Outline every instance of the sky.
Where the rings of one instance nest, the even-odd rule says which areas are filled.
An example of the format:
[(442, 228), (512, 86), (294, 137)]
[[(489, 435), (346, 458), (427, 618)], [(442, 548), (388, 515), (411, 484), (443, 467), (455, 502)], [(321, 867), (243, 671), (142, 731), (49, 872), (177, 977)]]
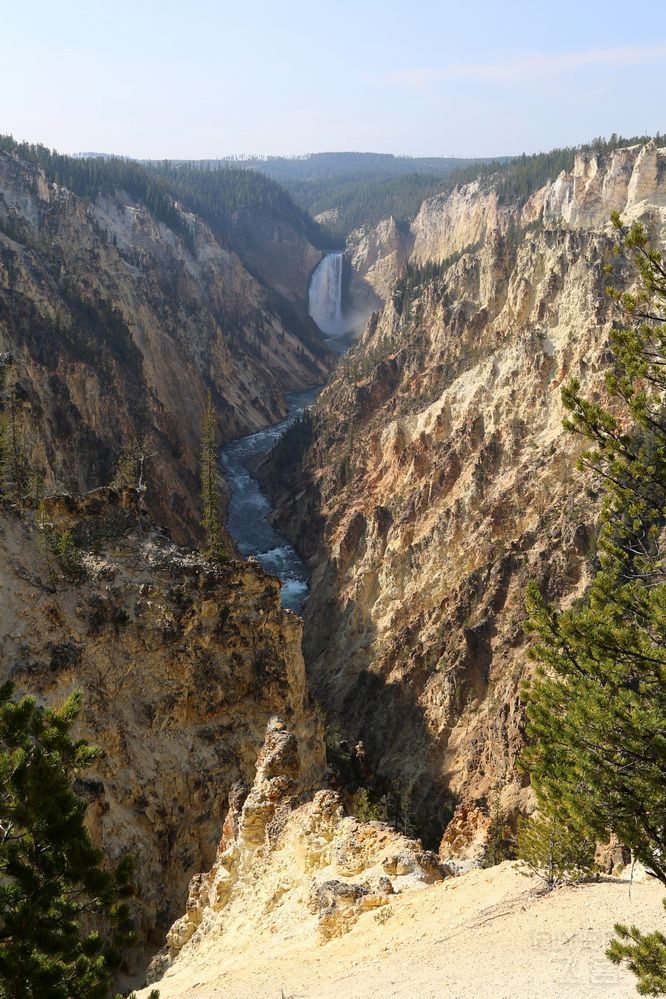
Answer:
[(487, 156), (537, 151), (584, 142), (600, 135), (666, 133), (666, 3), (661, 0), (560, 0), (556, 3), (477, 0), (382, 0), (311, 0), (159, 0), (3, 0), (0, 19), (0, 132), (72, 153), (84, 151), (107, 152), (143, 158), (210, 158), (232, 154), (301, 154), (314, 151), (355, 150), (414, 155)]

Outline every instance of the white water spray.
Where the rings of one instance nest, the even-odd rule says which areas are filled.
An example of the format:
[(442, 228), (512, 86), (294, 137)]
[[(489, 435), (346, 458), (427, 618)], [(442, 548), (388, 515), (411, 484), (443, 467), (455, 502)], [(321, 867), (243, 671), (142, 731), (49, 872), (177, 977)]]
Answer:
[(337, 338), (347, 331), (342, 319), (342, 286), (343, 252), (328, 253), (318, 265), (312, 275), (309, 290), (309, 313), (322, 332)]

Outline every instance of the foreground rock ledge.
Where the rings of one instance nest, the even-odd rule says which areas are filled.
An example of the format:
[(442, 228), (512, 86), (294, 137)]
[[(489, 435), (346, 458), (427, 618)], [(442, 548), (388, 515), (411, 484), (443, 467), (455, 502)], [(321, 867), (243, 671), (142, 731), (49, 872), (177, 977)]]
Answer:
[[(227, 908), (224, 925), (190, 941), (158, 984), (161, 999), (255, 999), (265, 996), (311, 999), (451, 999), (535, 999), (635, 999), (635, 978), (625, 969), (613, 967), (604, 956), (615, 921), (634, 922), (646, 929), (660, 924), (663, 887), (649, 880), (633, 884), (630, 895), (628, 882), (615, 879), (544, 894), (533, 880), (524, 877), (508, 862), (487, 870), (474, 870), (415, 892), (407, 887), (388, 897), (384, 905), (362, 914), (348, 930), (316, 946), (319, 914), (308, 911), (304, 903), (309, 873), (302, 873), (304, 884), (283, 889), (282, 875), (288, 864), (286, 843), (281, 864), (245, 887)], [(274, 907), (267, 910), (266, 900), (273, 898)], [(141, 999), (149, 996), (149, 988), (139, 994)]]
[(235, 926), (238, 919), (278, 927), (283, 913), (296, 911), (309, 929), (315, 916), (311, 945), (346, 934), (364, 912), (388, 906), (394, 895), (408, 888), (422, 888), (451, 874), (434, 854), (381, 822), (360, 822), (344, 814), (338, 793), (322, 789), (307, 801), (308, 776), (307, 749), (277, 716), (268, 722), (264, 744), (258, 759), (255, 779), (249, 793), (239, 784), (232, 789), (224, 831), (212, 869), (192, 879), (185, 915), (173, 925), (167, 936), (167, 948), (152, 964), (148, 980), (155, 982), (173, 965), (177, 969), (209, 936), (216, 939)]

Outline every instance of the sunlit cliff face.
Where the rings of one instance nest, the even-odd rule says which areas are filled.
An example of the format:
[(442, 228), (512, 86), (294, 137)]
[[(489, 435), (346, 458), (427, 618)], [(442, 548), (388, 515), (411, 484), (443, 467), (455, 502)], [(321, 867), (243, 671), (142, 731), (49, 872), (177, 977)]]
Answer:
[(624, 281), (607, 218), (613, 209), (624, 209), (627, 219), (643, 217), (658, 241), (666, 232), (666, 151), (650, 146), (617, 151), (603, 161), (581, 156), (572, 172), (535, 194), (523, 208), (500, 206), (476, 184), (425, 204), (413, 226), (415, 259), (445, 259), (455, 250), (480, 242), (436, 279), (391, 297), (320, 399), (308, 447), (300, 460), (266, 472), (280, 509), (278, 524), (310, 558), (313, 591), (306, 607), (304, 649), (312, 688), (330, 718), (340, 722), (350, 743), (361, 738), (378, 777), (407, 793), (429, 843), (436, 843), (452, 811), (458, 809), (441, 854), (479, 852), (485, 839), (490, 799), (499, 791), (509, 813), (527, 807), (530, 795), (516, 763), (524, 736), (520, 684), (529, 669), (523, 628), (525, 586), (533, 578), (551, 598), (568, 601), (585, 589), (593, 556), (596, 497), (593, 484), (576, 471), (577, 440), (562, 430), (561, 386), (574, 375), (589, 396), (603, 391), (612, 314), (605, 291), (607, 262), (615, 268), (611, 281)]

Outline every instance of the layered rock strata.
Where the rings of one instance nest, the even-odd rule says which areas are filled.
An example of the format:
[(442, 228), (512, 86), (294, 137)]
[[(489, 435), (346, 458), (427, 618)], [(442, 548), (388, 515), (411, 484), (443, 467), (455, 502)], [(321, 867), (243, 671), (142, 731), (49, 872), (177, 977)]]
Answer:
[[(473, 185), (444, 201), (427, 239), (417, 231), (414, 253), (440, 258), (481, 238), (482, 245), (443, 268), (440, 277), (396, 289), (321, 397), (313, 416), (279, 446), (265, 475), (279, 506), (279, 524), (309, 559), (313, 571), (311, 595), (306, 607), (304, 648), (312, 690), (351, 745), (361, 738), (378, 779), (405, 794), (429, 844), (434, 846), (454, 813), (441, 847), (443, 857), (481, 857), (494, 807), (509, 816), (530, 808), (529, 788), (518, 764), (525, 722), (519, 688), (527, 673), (524, 599), (527, 580), (534, 579), (549, 599), (567, 604), (583, 592), (593, 570), (597, 487), (575, 469), (581, 442), (562, 430), (561, 386), (574, 375), (588, 396), (600, 398), (609, 361), (608, 333), (614, 318), (604, 286), (630, 279), (613, 252), (614, 238), (605, 222), (610, 209), (625, 208), (627, 219), (642, 218), (659, 244), (666, 233), (664, 151), (649, 146), (614, 152), (606, 162), (579, 158), (572, 178), (564, 177), (532, 198), (529, 224), (514, 229), (495, 223), (486, 192)], [(433, 209), (425, 203), (421, 220)]]
[[(319, 783), (323, 770), (322, 730), (308, 696), (302, 656), (300, 619), (280, 606), (280, 584), (255, 563), (231, 562), (217, 569), (189, 550), (179, 549), (141, 513), (134, 491), (97, 490), (78, 499), (62, 497), (46, 501), (41, 525), (3, 513), (0, 518), (0, 653), (3, 676), (44, 703), (60, 702), (75, 688), (83, 692), (83, 709), (77, 732), (105, 750), (104, 760), (81, 779), (77, 789), (89, 803), (88, 819), (93, 837), (111, 863), (128, 851), (136, 858), (136, 910), (143, 943), (154, 950), (184, 905), (191, 877), (212, 864), (222, 832), (229, 792), (241, 782), (250, 785), (268, 719), (278, 710), (299, 740), (301, 788)], [(67, 571), (51, 552), (46, 536), (59, 537), (71, 531)]]

